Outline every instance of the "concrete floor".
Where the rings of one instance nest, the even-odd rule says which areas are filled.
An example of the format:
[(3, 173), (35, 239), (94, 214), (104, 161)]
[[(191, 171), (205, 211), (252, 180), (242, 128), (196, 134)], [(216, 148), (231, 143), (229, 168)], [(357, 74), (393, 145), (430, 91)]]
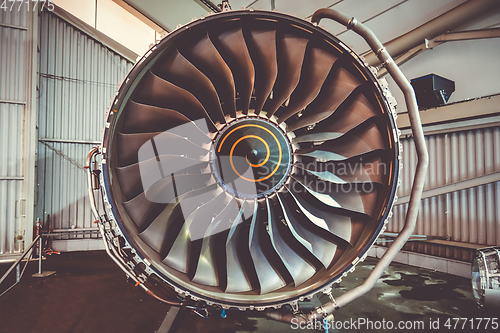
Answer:
[[(0, 298), (0, 333), (51, 332), (156, 332), (169, 309), (167, 305), (158, 302), (126, 280), (124, 275), (103, 251), (66, 253), (49, 257), (44, 263), (44, 270), (57, 270), (56, 275), (43, 279), (37, 279), (30, 277), (37, 269), (37, 263), (30, 263), (21, 283)], [(430, 331), (430, 323), (439, 320), (439, 328), (431, 331), (450, 331), (444, 325), (448, 318), (460, 318), (499, 317), (498, 313), (492, 314), (482, 313), (477, 309), (471, 293), (470, 280), (401, 264), (392, 264), (373, 289), (365, 296), (347, 305), (335, 313), (335, 321), (357, 322), (361, 317), (371, 321), (376, 325), (375, 321), (391, 321), (396, 329), (399, 321), (409, 321), (414, 325), (424, 322), (424, 332)], [(178, 315), (171, 332), (181, 333), (202, 332), (298, 332), (289, 325), (261, 318), (257, 312), (228, 311), (225, 320), (218, 315), (204, 319), (181, 309)], [(362, 282), (377, 261), (369, 258), (335, 288), (334, 295), (339, 295)], [(337, 332), (376, 332), (385, 330), (358, 325), (347, 329), (342, 328)], [(484, 324), (477, 330), (475, 326), (474, 332), (494, 332), (493, 328), (485, 329)], [(14, 280), (12, 276), (0, 289), (0, 293)], [(7, 270), (9, 265), (1, 264), (0, 275)], [(319, 301), (326, 302), (328, 298), (323, 295)], [(460, 332), (468, 332), (469, 328), (465, 326)], [(455, 322), (451, 320), (452, 328)]]
[[(169, 307), (152, 298), (131, 282), (127, 282), (125, 275), (111, 260), (104, 251), (95, 251), (91, 252), (75, 252), (49, 256), (43, 263), (43, 270), (56, 270), (57, 274), (43, 279), (30, 277), (38, 270), (37, 262), (30, 263), (20, 283), (0, 298), (0, 333), (65, 333), (90, 332), (97, 333), (104, 332), (113, 333), (138, 332), (151, 333), (158, 329)], [(4, 282), (0, 288), (0, 293), (14, 281), (13, 275), (8, 282)], [(9, 265), (4, 264), (0, 266), (0, 276), (8, 269)]]
[[(410, 331), (434, 332), (447, 332), (455, 331), (444, 326), (449, 318), (452, 329), (456, 322), (452, 318), (469, 318), (500, 317), (500, 313), (484, 313), (478, 309), (473, 299), (470, 280), (463, 278), (397, 263), (393, 263), (371, 291), (361, 298), (347, 305), (335, 313), (335, 321), (344, 322), (357, 322), (364, 319), (372, 321), (374, 326), (370, 327), (366, 324), (336, 330), (332, 329), (328, 332), (385, 332), (390, 330), (375, 329), (376, 321), (386, 321), (386, 328), (390, 325), (387, 321), (392, 321), (394, 329), (389, 331), (409, 331), (396, 329), (400, 321), (405, 325), (416, 327), (423, 321), (423, 329)], [(248, 317), (241, 313), (229, 313), (227, 319), (217, 318), (204, 319), (193, 317), (183, 313), (179, 315), (175, 333), (204, 332), (298, 332), (289, 325), (270, 321), (264, 318)], [(333, 291), (334, 297), (360, 284), (370, 273), (378, 260), (369, 257), (365, 262), (360, 264), (353, 273), (348, 275)], [(490, 326), (487, 330), (484, 324), (477, 329), (478, 322), (476, 320), (473, 331), (467, 324), (462, 330), (463, 319), (456, 325), (459, 332), (499, 332)], [(325, 304), (329, 300), (327, 296), (321, 296), (320, 301)], [(430, 328), (432, 321), (433, 329)], [(302, 330), (309, 332), (313, 330)]]

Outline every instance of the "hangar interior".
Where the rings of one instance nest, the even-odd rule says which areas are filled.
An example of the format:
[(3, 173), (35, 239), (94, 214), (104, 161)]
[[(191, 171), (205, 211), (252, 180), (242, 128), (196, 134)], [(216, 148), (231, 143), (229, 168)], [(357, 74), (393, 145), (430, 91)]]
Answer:
[[(38, 233), (51, 233), (44, 241), (43, 269), (56, 269), (56, 276), (34, 281), (30, 276), (38, 267), (31, 262), (21, 283), (0, 298), (0, 309), (12, 307), (18, 312), (55, 305), (55, 310), (64, 312), (63, 306), (55, 301), (56, 294), (63, 298), (58, 285), (74, 292), (71, 283), (92, 295), (86, 301), (74, 296), (79, 307), (91, 307), (100, 302), (120, 311), (111, 318), (118, 321), (140, 303), (143, 312), (148, 312), (141, 321), (139, 312), (120, 324), (94, 320), (100, 315), (87, 313), (78, 319), (72, 310), (51, 326), (39, 318), (40, 324), (70, 332), (96, 331), (105, 327), (108, 332), (152, 332), (160, 329), (170, 308), (124, 282), (123, 275), (104, 254), (105, 247), (89, 198), (86, 156), (93, 147), (102, 143), (109, 121), (106, 117), (118, 95), (117, 90), (148, 51), (191, 23), (207, 19), (225, 9), (214, 1), (197, 0), (175, 1), (141, 0), (54, 0), (44, 9), (3, 8), (0, 13), (0, 275), (31, 245)], [(317, 9), (330, 8), (354, 17), (372, 30), (385, 46), (415, 90), (429, 158), (429, 164), (413, 234), (396, 256), (383, 278), (400, 282), (377, 282), (375, 290), (338, 312), (339, 318), (359, 317), (397, 319), (414, 318), (401, 314), (390, 316), (395, 309), (399, 313), (425, 313), (433, 318), (481, 316), (476, 308), (471, 287), (471, 265), (478, 249), (500, 246), (500, 2), (487, 0), (313, 0), (229, 0), (232, 10), (278, 13), (309, 21)], [(353, 31), (332, 20), (323, 19), (318, 25), (362, 57), (362, 61), (375, 68), (374, 76), (385, 81), (397, 104), (397, 126), (400, 131), (399, 143), (402, 147), (399, 185), (392, 215), (378, 239), (366, 252), (369, 258), (335, 288), (333, 293), (352, 288), (366, 277), (404, 226), (418, 161), (409, 114), (402, 91), (366, 42)], [(248, 319), (246, 313), (227, 314), (227, 321), (218, 315), (206, 320), (181, 309), (173, 328), (179, 332), (206, 329), (216, 331), (287, 331), (291, 326), (266, 319)], [(85, 280), (86, 273), (96, 286), (122, 281), (104, 302)], [(429, 284), (444, 300), (403, 296)], [(9, 332), (42, 331), (39, 326), (28, 326), (16, 331), (16, 323), (0, 314), (0, 332), (3, 320)], [(1, 294), (9, 287), (6, 282), (17, 279), (14, 271), (0, 287)], [(437, 101), (426, 105), (424, 100), (430, 93)], [(103, 210), (108, 203), (98, 199), (97, 210)], [(452, 84), (452, 88), (438, 88), (442, 84)], [(382, 285), (393, 288), (384, 294)], [(372, 309), (380, 305), (382, 313)], [(80, 266), (72, 258), (83, 261)], [(91, 323), (86, 327), (81, 320)]]

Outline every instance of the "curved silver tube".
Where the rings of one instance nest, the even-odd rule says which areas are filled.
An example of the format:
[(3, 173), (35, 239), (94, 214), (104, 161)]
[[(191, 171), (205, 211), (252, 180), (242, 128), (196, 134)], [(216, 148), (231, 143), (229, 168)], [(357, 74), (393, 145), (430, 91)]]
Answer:
[(95, 202), (95, 197), (92, 182), (92, 161), (96, 155), (100, 154), (98, 145), (89, 152), (87, 156), (85, 168), (87, 171), (88, 181), (89, 199), (92, 211), (98, 222), (99, 230), (104, 243), (106, 252), (111, 258), (126, 275), (136, 283), (136, 286), (139, 286), (149, 294), (155, 298), (167, 304), (174, 306), (182, 306), (183, 304), (177, 301), (169, 300), (159, 296), (149, 289), (146, 286), (143, 282), (138, 279), (136, 275), (131, 272), (114, 246), (110, 244), (106, 236), (106, 233), (104, 225), (101, 221)]
[[(100, 217), (95, 204), (95, 196), (93, 191), (92, 182), (92, 167), (91, 169), (92, 160), (95, 155), (99, 154), (99, 147), (96, 146), (89, 152), (87, 156), (85, 169), (87, 169), (88, 182), (89, 198), (91, 209), (96, 219), (100, 222)], [(147, 288), (128, 270), (123, 262), (119, 258), (114, 250), (115, 254), (111, 253), (111, 251), (105, 232), (103, 223), (98, 223), (99, 230), (105, 246), (105, 249), (107, 253), (117, 265), (121, 268), (124, 273), (136, 283), (141, 285), (147, 292)]]
[(372, 31), (353, 17), (349, 17), (333, 9), (320, 9), (313, 14), (312, 23), (318, 23), (323, 18), (328, 18), (339, 22), (363, 37), (402, 91), (404, 95), (413, 134), (418, 160), (406, 218), (404, 226), (395, 240), (374, 268), (366, 280), (359, 286), (343, 294), (336, 299), (322, 306), (322, 311), (314, 311), (307, 316), (308, 320), (312, 320), (321, 318), (324, 312), (330, 313), (358, 298), (373, 288), (376, 282), (380, 277), (406, 242), (411, 235), (415, 227), (418, 214), (418, 211), (428, 167), (429, 159), (416, 99), (414, 91), (411, 85), (385, 48)]
[(99, 216), (95, 202), (94, 198), (95, 198), (93, 191), (92, 184), (92, 174), (91, 165), (93, 157), (99, 152), (99, 147), (97, 146), (92, 148), (90, 152), (88, 153), (86, 161), (85, 168), (87, 171), (87, 175), (88, 185), (90, 204), (92, 212), (95, 218), (98, 220), (100, 219)]

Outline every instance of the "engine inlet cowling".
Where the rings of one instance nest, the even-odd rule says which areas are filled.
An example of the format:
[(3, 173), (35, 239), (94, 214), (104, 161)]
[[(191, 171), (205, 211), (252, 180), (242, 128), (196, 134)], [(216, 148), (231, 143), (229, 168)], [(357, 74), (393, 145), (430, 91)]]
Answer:
[(354, 52), (325, 30), (301, 19), (276, 12), (243, 10), (224, 12), (191, 22), (169, 34), (135, 65), (120, 88), (108, 117), (103, 144), (103, 186), (109, 203), (108, 216), (114, 221), (116, 233), (124, 236), (124, 246), (133, 248), (136, 262), (145, 262), (145, 274), (175, 289), (177, 293), (225, 307), (258, 308), (275, 307), (298, 300), (329, 288), (364, 257), (382, 230), (392, 206), (398, 181), (399, 149), (393, 111), (386, 99), (386, 94), (372, 73)]

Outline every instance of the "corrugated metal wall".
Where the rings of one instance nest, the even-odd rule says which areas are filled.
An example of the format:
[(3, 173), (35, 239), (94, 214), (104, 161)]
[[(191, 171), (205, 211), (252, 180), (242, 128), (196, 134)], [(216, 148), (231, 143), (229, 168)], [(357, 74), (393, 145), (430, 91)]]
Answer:
[(24, 105), (0, 103), (0, 155), (2, 158), (0, 164), (0, 254), (16, 252), (18, 249), (16, 245), (16, 237), (19, 233), (20, 224), (20, 209), (22, 194), (22, 188), (24, 179), (23, 174), (23, 137)]
[(20, 215), (25, 215), (25, 207), (21, 201), (24, 182), (24, 128), (27, 93), (28, 88), (26, 83), (29, 46), (27, 42), (28, 28), (28, 14), (24, 11), (0, 11), (0, 158), (0, 256), (19, 252), (20, 248), (16, 238), (23, 233), (24, 222)]
[[(82, 229), (94, 227), (87, 196), (86, 177), (83, 167), (86, 154), (94, 144), (101, 140), (100, 132), (104, 124), (104, 114), (117, 85), (125, 76), (132, 64), (53, 14), (46, 11), (41, 14), (40, 43), (38, 171), (36, 217), (46, 220), (49, 215), (52, 229)], [(23, 162), (25, 139), (26, 103), (28, 98), (27, 65), (31, 50), (27, 49), (28, 15), (25, 11), (0, 12), (0, 157), (0, 255), (17, 252), (16, 236), (26, 227), (21, 221), (25, 211), (22, 205), (25, 172)], [(434, 236), (459, 242), (487, 245), (500, 245), (500, 181), (423, 199), (415, 234)], [(426, 136), (430, 157), (430, 165), (425, 190), (500, 171), (500, 126), (476, 130)], [(470, 261), (473, 251), (440, 245), (411, 242), (404, 247), (408, 250), (449, 258)], [(404, 146), (402, 184), (398, 192), (400, 197), (409, 194), (416, 162), (416, 156), (411, 138), (401, 139)], [(397, 204), (387, 230), (396, 233), (403, 225), (407, 204)], [(91, 234), (72, 233), (62, 237), (67, 239), (92, 238)]]
[[(50, 12), (43, 12), (41, 17), (40, 56), (40, 87), (38, 183), (38, 199), (36, 216), (44, 220), (50, 219), (50, 224), (53, 229), (70, 229), (95, 228), (88, 200), (86, 173), (83, 168), (88, 151), (101, 140), (101, 131), (104, 126), (104, 116), (119, 82), (123, 80), (131, 67), (131, 63)], [(69, 233), (61, 238), (66, 239), (88, 238), (97, 237), (97, 234)]]
[[(423, 199), (416, 227), (414, 234), (431, 236), (435, 236), (457, 242), (487, 245), (500, 245), (500, 181)], [(474, 178), (500, 171), (500, 127), (488, 128), (427, 136), (426, 141), (428, 146), (430, 161), (429, 169), (424, 190), (435, 188), (440, 186)], [(409, 242), (404, 248), (413, 251), (455, 259), (468, 261), (472, 260), (473, 250), (416, 242)], [(398, 191), (399, 197), (409, 195), (416, 164), (416, 155), (412, 138), (402, 139), (403, 147), (403, 163), (402, 184)], [(387, 231), (396, 232), (400, 230), (403, 224), (408, 204), (395, 205), (393, 218), (389, 223)]]

